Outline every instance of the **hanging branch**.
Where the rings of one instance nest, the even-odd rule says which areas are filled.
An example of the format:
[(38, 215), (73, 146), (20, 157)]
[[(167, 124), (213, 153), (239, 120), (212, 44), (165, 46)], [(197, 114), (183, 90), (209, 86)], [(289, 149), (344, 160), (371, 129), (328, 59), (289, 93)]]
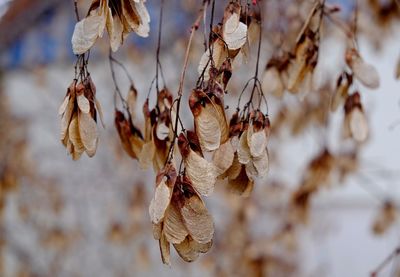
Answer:
[(178, 91), (178, 95), (177, 99), (175, 99), (171, 109), (173, 109), (174, 104), (176, 103), (176, 116), (175, 123), (173, 126), (174, 136), (170, 148), (168, 156), (166, 163), (170, 162), (173, 157), (173, 152), (175, 145), (176, 140), (178, 136), (177, 129), (178, 123), (180, 120), (180, 115), (179, 117), (181, 100), (183, 93), (183, 86), (187, 68), (189, 57), (191, 47), (195, 32), (199, 27), (201, 19), (202, 19), (203, 13), (207, 5), (205, 0), (201, 9), (195, 21), (190, 30), (190, 35), (186, 49), (186, 51), (182, 70), (179, 83)]

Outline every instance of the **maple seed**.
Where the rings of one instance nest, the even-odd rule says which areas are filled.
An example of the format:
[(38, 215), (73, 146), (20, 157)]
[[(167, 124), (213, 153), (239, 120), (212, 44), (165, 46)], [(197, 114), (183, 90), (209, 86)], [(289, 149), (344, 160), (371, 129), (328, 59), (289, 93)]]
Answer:
[(79, 159), (82, 153), (86, 152), (89, 157), (93, 157), (96, 152), (98, 141), (98, 133), (96, 119), (97, 112), (96, 107), (100, 107), (95, 96), (96, 89), (89, 75), (79, 85), (75, 79), (68, 89), (64, 100), (59, 109), (59, 114), (61, 114), (61, 140), (63, 144), (67, 149), (68, 153), (71, 154), (73, 159), (75, 160)]
[(106, 28), (110, 38), (111, 49), (116, 52), (127, 36), (132, 31), (143, 37), (147, 37), (149, 32), (149, 26), (150, 18), (147, 10), (144, 4), (145, 0), (93, 0), (88, 12), (87, 16), (76, 24), (72, 38), (72, 45), (74, 53), (78, 55), (87, 52), (94, 44), (98, 38), (103, 36), (104, 30)]
[(356, 49), (352, 48), (347, 50), (345, 58), (347, 64), (352, 70), (356, 78), (364, 85), (369, 88), (374, 89), (378, 88), (380, 84), (380, 79), (378, 73), (376, 69), (373, 65), (367, 64), (361, 57), (359, 53)]

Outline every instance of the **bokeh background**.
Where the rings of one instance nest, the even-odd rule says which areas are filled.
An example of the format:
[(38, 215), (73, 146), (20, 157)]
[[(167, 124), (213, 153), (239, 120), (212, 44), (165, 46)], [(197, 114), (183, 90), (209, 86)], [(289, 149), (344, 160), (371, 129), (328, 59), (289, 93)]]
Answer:
[[(89, 67), (106, 120), (106, 128), (101, 129), (98, 152), (94, 158), (83, 157), (78, 161), (72, 161), (59, 141), (59, 119), (57, 110), (74, 75), (74, 58), (70, 41), (76, 21), (72, 1), (50, 0), (0, 0), (0, 129), (2, 178), (13, 186), (0, 189), (0, 276), (248, 276), (254, 276), (256, 271), (240, 271), (241, 253), (251, 256), (261, 252), (269, 267), (263, 276), (368, 276), (400, 243), (400, 222), (396, 221), (383, 236), (374, 236), (371, 227), (382, 202), (388, 199), (400, 205), (400, 115), (400, 83), (393, 77), (400, 52), (400, 28), (398, 20), (371, 35), (359, 36), (362, 56), (376, 67), (381, 79), (381, 87), (374, 92), (363, 87), (363, 100), (371, 132), (370, 138), (360, 153), (359, 169), (342, 183), (323, 188), (313, 199), (309, 223), (293, 231), (284, 224), (283, 216), (289, 193), (301, 177), (310, 159), (321, 150), (322, 144), (318, 127), (307, 131), (299, 137), (272, 140), (270, 145), (280, 158), (271, 162), (270, 174), (266, 179), (258, 180), (252, 195), (248, 198), (232, 195), (222, 186), (217, 186), (216, 193), (205, 200), (214, 218), (216, 233), (212, 250), (191, 264), (183, 263), (172, 249), (172, 267), (161, 264), (157, 241), (153, 239), (148, 209), (154, 186), (154, 172), (140, 170), (137, 162), (130, 159), (123, 151), (113, 124), (113, 85), (109, 68), (107, 39), (99, 40), (91, 54)], [(163, 25), (161, 56), (166, 82), (171, 91), (176, 93), (189, 29), (202, 1), (167, 0)], [(139, 106), (144, 100), (155, 72), (155, 58), (159, 4), (159, 0), (148, 0), (146, 4), (152, 20), (149, 39), (139, 38), (132, 34), (115, 56), (126, 65), (139, 92)], [(342, 59), (345, 48), (341, 34), (334, 34), (323, 40), (318, 67), (325, 68), (320, 77), (337, 76), (344, 63)], [(197, 77), (197, 64), (203, 52), (202, 37), (199, 32), (192, 50), (184, 92), (184, 102)], [(236, 72), (229, 89), (234, 95), (240, 91), (253, 70), (255, 59), (254, 50), (244, 65)], [(326, 136), (332, 149), (342, 146), (337, 134), (344, 115), (337, 111), (331, 118), (332, 131)], [(400, 276), (400, 259), (395, 257), (379, 276)], [(354, 2), (344, 1), (328, 1), (342, 6), (343, 18), (352, 12)], [(272, 49), (266, 39), (262, 45), (261, 66), (264, 67)], [(268, 96), (272, 123), (281, 100)], [(127, 92), (129, 84), (122, 71), (117, 68), (117, 77), (121, 88)], [(186, 104), (182, 111), (186, 125), (191, 125), (191, 115)], [(81, 15), (85, 13), (90, 1), (78, 1)], [(221, 15), (226, 1), (218, 0), (216, 14)], [(300, 100), (289, 95), (288, 103), (296, 107)], [(265, 1), (271, 9), (276, 1)], [(284, 5), (294, 1), (281, 1)]]

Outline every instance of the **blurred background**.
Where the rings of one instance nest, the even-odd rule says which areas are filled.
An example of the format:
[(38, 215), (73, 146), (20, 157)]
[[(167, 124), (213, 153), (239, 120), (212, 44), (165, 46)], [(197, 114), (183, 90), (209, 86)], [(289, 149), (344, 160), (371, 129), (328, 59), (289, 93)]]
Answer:
[[(357, 148), (357, 169), (343, 180), (336, 178), (312, 197), (308, 223), (294, 226), (286, 221), (289, 198), (301, 181), (310, 161), (327, 146), (333, 152), (340, 152), (345, 143), (339, 138), (344, 113), (340, 110), (329, 116), (329, 130), (312, 123), (297, 136), (290, 132), (290, 124), (280, 123), (283, 134), (272, 136), (268, 147), (271, 154), (270, 173), (265, 179), (258, 180), (250, 197), (239, 197), (227, 191), (223, 184), (217, 185), (216, 192), (205, 200), (214, 220), (216, 232), (212, 250), (191, 264), (184, 263), (172, 249), (172, 267), (162, 265), (157, 242), (153, 237), (148, 208), (154, 189), (154, 172), (140, 170), (137, 162), (124, 153), (113, 124), (113, 86), (108, 59), (109, 43), (107, 37), (98, 40), (90, 56), (89, 69), (97, 88), (97, 97), (102, 104), (107, 126), (100, 129), (100, 142), (95, 158), (84, 156), (78, 161), (72, 161), (59, 140), (60, 119), (57, 111), (74, 76), (75, 57), (71, 48), (71, 36), (76, 22), (73, 1), (49, 0), (0, 0), (0, 178), (0, 276), (333, 276), (368, 276), (400, 243), (400, 222), (396, 218), (380, 236), (373, 232), (374, 223), (381, 215), (382, 205), (390, 201), (398, 209), (400, 202), (400, 84), (394, 76), (400, 53), (399, 11), (393, 1), (359, 0), (359, 47), (363, 58), (377, 68), (381, 81), (380, 88), (374, 91), (359, 86), (370, 129), (370, 138), (362, 148)], [(167, 86), (176, 95), (189, 30), (202, 1), (198, 0), (167, 0), (165, 6), (160, 57)], [(139, 94), (138, 106), (143, 104), (155, 72), (159, 1), (149, 0), (145, 3), (151, 16), (151, 29), (149, 38), (140, 38), (132, 33), (114, 57), (124, 62), (134, 81)], [(316, 75), (316, 87), (330, 81), (332, 86), (344, 65), (345, 37), (326, 23)], [(306, 19), (302, 6), (309, 1), (265, 0), (264, 33), (260, 64), (263, 69), (274, 50), (273, 22), (281, 17), (289, 23)], [(182, 113), (186, 126), (192, 126), (192, 117), (187, 104), (187, 95), (196, 82), (198, 62), (204, 51), (203, 38), (200, 31), (196, 36), (191, 54), (185, 83)], [(231, 97), (227, 99), (229, 117), (234, 109), (236, 98), (255, 68), (255, 48), (251, 47), (243, 66), (236, 70), (228, 89)], [(267, 95), (272, 127), (285, 106), (306, 120), (305, 110), (308, 106), (292, 94), (280, 99)], [(342, 8), (338, 16), (344, 21), (351, 17), (355, 1), (326, 1)], [(394, 257), (378, 276), (400, 276), (400, 258)], [(117, 69), (117, 79), (123, 92), (128, 92), (129, 83), (122, 70)], [(217, 0), (215, 17), (220, 19), (227, 1)], [(81, 16), (85, 15), (91, 1), (77, 1)], [(379, 14), (374, 13), (374, 3), (390, 9)]]

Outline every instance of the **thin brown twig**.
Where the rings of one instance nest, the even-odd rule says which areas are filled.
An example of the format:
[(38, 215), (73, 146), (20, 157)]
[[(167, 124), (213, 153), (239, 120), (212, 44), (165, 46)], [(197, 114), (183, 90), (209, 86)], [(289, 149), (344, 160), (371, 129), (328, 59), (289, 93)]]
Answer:
[[(195, 32), (198, 28), (201, 20), (203, 16), (203, 13), (207, 4), (204, 2), (195, 21), (190, 30), (190, 35), (186, 50), (183, 67), (180, 79), (178, 91), (178, 96), (176, 100), (176, 115), (174, 129), (174, 135), (169, 151), (168, 157), (166, 161), (166, 165), (171, 160), (173, 156), (173, 152), (176, 140), (178, 136), (177, 129), (178, 124), (180, 119), (179, 116), (181, 99), (183, 94), (183, 86), (186, 72), (189, 58), (190, 51)], [(170, 108), (173, 109), (173, 107)]]
[(371, 274), (371, 277), (377, 277), (379, 273), (380, 272), (386, 267), (389, 262), (390, 262), (396, 257), (400, 255), (400, 246), (395, 249), (395, 250), (390, 253), (390, 255), (385, 258), (379, 265)]
[(74, 0), (74, 9), (77, 21), (81, 21), (80, 20), (78, 9), (78, 5), (77, 0)]
[(191, 46), (194, 36), (195, 31), (197, 30), (203, 14), (204, 6), (201, 9), (199, 14), (195, 22), (192, 26), (190, 30), (190, 35), (185, 55), (183, 68), (181, 74), (178, 91), (178, 96), (182, 96), (183, 85), (187, 68), (188, 61), (190, 52)]

